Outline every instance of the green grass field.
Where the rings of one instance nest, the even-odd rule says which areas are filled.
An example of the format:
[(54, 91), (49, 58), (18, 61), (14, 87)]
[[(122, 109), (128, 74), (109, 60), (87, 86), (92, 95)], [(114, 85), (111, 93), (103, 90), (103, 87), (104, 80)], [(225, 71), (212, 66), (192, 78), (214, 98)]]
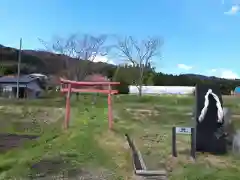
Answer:
[[(62, 129), (64, 117), (64, 102), (63, 98), (48, 99), (25, 101), (18, 101), (0, 100), (0, 133), (7, 133), (29, 134), (41, 136), (36, 140), (32, 141), (26, 141), (22, 146), (0, 154), (0, 179), (62, 179), (59, 177), (64, 177), (70, 179), (76, 179), (82, 177), (86, 179), (100, 179), (100, 177), (111, 180), (129, 180), (133, 179), (132, 163), (129, 148), (124, 136), (125, 133), (129, 133), (142, 153), (147, 165), (150, 169), (156, 170), (164, 168), (168, 171), (169, 179), (174, 180), (237, 180), (240, 176), (240, 157), (230, 154), (226, 156), (215, 156), (208, 154), (197, 154), (197, 162), (192, 162), (187, 153), (189, 149), (190, 137), (183, 135), (177, 137), (177, 143), (179, 154), (178, 158), (171, 157), (171, 130), (172, 126), (191, 126), (193, 123), (189, 115), (194, 107), (194, 99), (191, 97), (172, 97), (168, 96), (158, 97), (145, 97), (139, 98), (135, 96), (121, 96), (114, 98), (114, 131), (108, 131), (107, 112), (107, 99), (103, 96), (99, 96), (95, 105), (91, 105), (92, 95), (86, 95), (77, 101), (72, 97), (72, 106), (70, 128), (66, 131)], [(230, 107), (234, 115), (233, 120), (236, 128), (240, 128), (240, 98), (224, 97), (224, 106)]]

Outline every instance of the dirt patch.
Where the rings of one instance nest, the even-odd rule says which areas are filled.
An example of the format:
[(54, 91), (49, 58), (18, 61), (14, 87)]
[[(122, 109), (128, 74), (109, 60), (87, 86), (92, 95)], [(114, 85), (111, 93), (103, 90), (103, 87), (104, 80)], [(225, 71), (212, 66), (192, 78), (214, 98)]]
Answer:
[(127, 108), (126, 111), (129, 112), (135, 113), (136, 111), (136, 113), (151, 114), (158, 114), (158, 111), (153, 109), (135, 109)]
[(49, 123), (55, 122), (59, 120), (60, 118), (64, 117), (65, 112), (64, 108), (42, 108), (38, 109), (33, 109), (34, 114), (31, 114), (33, 115), (29, 117), (33, 117), (32, 119), (34, 120), (35, 119), (40, 122)]
[[(132, 172), (132, 164), (128, 162), (131, 162), (131, 158), (129, 148), (129, 146), (126, 140), (120, 135), (110, 131), (106, 131), (108, 132), (102, 134), (101, 136), (97, 136), (96, 139), (99, 144), (99, 146), (108, 151), (109, 155), (110, 156), (111, 156), (112, 161), (114, 161), (117, 166), (118, 172), (125, 175), (125, 177), (129, 177), (129, 176)], [(109, 179), (115, 179), (113, 177)]]
[(30, 132), (41, 133), (41, 125), (37, 122), (20, 122), (14, 121), (16, 122), (12, 122), (12, 125), (15, 131), (18, 132), (26, 132), (26, 133)]
[(0, 129), (0, 133), (2, 133), (19, 134), (38, 134), (42, 133), (44, 124), (39, 122), (40, 121), (34, 120), (28, 121), (24, 119), (20, 119), (17, 117), (12, 117), (12, 115), (11, 114), (1, 113), (0, 116), (2, 116), (0, 119), (1, 124)]
[(69, 158), (70, 157), (54, 157), (50, 158), (47, 158), (40, 161), (36, 163), (31, 166), (31, 171), (29, 175), (30, 178), (41, 180), (50, 179), (68, 179), (73, 180), (77, 179), (96, 180), (103, 180), (112, 179), (113, 175), (112, 173), (105, 170), (94, 170), (84, 169), (80, 167), (77, 167), (70, 163)]
[(234, 118), (240, 118), (240, 115), (238, 114), (234, 114), (236, 115), (231, 115), (233, 119)]
[(11, 149), (14, 148), (21, 146), (25, 142), (28, 140), (32, 140), (37, 138), (37, 136), (23, 135), (7, 134), (0, 134), (0, 153), (2, 153), (6, 152)]
[(161, 109), (157, 108), (153, 109), (136, 109), (128, 108), (124, 110), (130, 114), (133, 119), (138, 120), (144, 120), (148, 118), (152, 118), (154, 117), (170, 115), (171, 116), (176, 116), (180, 115), (185, 117), (190, 116), (192, 116), (192, 113), (188, 113), (180, 111), (179, 113), (177, 110), (175, 110), (169, 111), (165, 109)]
[(77, 175), (80, 171), (78, 172), (77, 170), (73, 169), (71, 169), (71, 165), (69, 161), (64, 159), (60, 157), (54, 157), (56, 158), (43, 159), (36, 163), (31, 166), (31, 172), (29, 176), (30, 176), (33, 178), (39, 177), (54, 176), (62, 176), (73, 177)]
[(171, 156), (167, 157), (166, 160), (165, 167), (168, 172), (172, 172), (178, 165), (178, 159)]
[(195, 163), (193, 159), (187, 156), (180, 156), (176, 158), (177, 157), (172, 157), (170, 154), (166, 159), (165, 163), (165, 167), (168, 172), (172, 172), (179, 168), (180, 167), (184, 166), (182, 165), (185, 164), (193, 164)]
[(220, 157), (209, 154), (207, 154), (201, 158), (203, 158), (203, 161), (212, 166), (221, 168), (234, 167), (236, 168), (236, 166), (232, 164), (231, 159), (230, 161), (229, 157)]
[(143, 119), (151, 116), (155, 116), (159, 115), (159, 112), (157, 110), (151, 109), (135, 109), (127, 108), (126, 111), (131, 114), (131, 116), (135, 119), (140, 119), (138, 118)]
[(9, 106), (0, 106), (0, 112), (7, 114), (11, 114), (12, 117), (16, 117), (19, 119), (26, 121), (36, 121), (47, 123), (55, 122), (64, 116), (65, 111), (64, 108), (59, 108), (39, 107), (35, 107), (17, 106), (13, 106), (7, 105)]
[(154, 109), (159, 110), (163, 110), (174, 111), (172, 110), (182, 112), (191, 111), (192, 109), (187, 106), (183, 106), (181, 105), (177, 106), (169, 105), (154, 105)]
[(140, 137), (141, 140), (152, 143), (157, 143), (164, 142), (166, 139), (167, 135), (165, 134), (153, 133), (155, 134), (146, 134)]

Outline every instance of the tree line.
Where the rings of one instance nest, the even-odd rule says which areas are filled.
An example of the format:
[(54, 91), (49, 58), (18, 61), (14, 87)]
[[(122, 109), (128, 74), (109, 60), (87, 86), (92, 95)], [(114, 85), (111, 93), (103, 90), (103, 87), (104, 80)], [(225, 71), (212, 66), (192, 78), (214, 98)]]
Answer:
[[(213, 77), (209, 77), (197, 75), (170, 75), (155, 71), (154, 64), (158, 61), (162, 61), (161, 53), (161, 49), (164, 43), (162, 38), (158, 37), (148, 37), (144, 39), (137, 39), (131, 36), (127, 36), (121, 37), (117, 36), (111, 37), (111, 44), (107, 43), (109, 36), (105, 35), (95, 36), (87, 34), (83, 35), (74, 34), (66, 38), (60, 38), (56, 39), (50, 43), (51, 51), (57, 53), (72, 57), (84, 62), (81, 66), (77, 66), (69, 72), (70, 67), (67, 60), (65, 66), (68, 78), (80, 81), (89, 74), (94, 73), (99, 73), (107, 75), (112, 81), (118, 81), (122, 83), (118, 88), (121, 93), (128, 93), (128, 85), (133, 85), (137, 87), (139, 92), (140, 97), (142, 94), (142, 85), (165, 86), (194, 86), (197, 84), (218, 84), (223, 94), (230, 94), (239, 84), (240, 80), (229, 80)], [(94, 62), (97, 56), (109, 56), (114, 54), (114, 59), (122, 60), (118, 64), (118, 66), (109, 65), (95, 70), (92, 69), (91, 62)]]
[[(165, 74), (160, 72), (156, 72), (154, 68), (150, 68), (149, 66), (145, 68), (142, 85), (151, 86), (195, 86), (198, 84), (202, 84), (215, 85), (219, 86), (221, 91), (223, 95), (229, 95), (234, 91), (235, 87), (239, 86), (240, 82), (240, 80), (232, 80), (214, 77), (210, 77), (199, 75), (189, 74), (175, 75), (169, 74)], [(112, 80), (121, 82), (121, 85), (117, 87), (121, 94), (122, 93), (128, 93), (129, 91), (128, 87), (126, 86), (133, 85), (134, 85), (134, 83), (138, 77), (138, 72), (137, 67), (132, 66), (128, 65), (129, 66), (115, 67), (109, 68), (107, 72), (107, 76)]]
[[(143, 39), (137, 39), (131, 36), (127, 36), (123, 37), (102, 35), (96, 36), (88, 34), (73, 34), (66, 37), (56, 37), (49, 42), (39, 39), (40, 42), (44, 45), (45, 51), (51, 53), (51, 56), (56, 55), (62, 62), (61, 71), (57, 74), (73, 80), (82, 81), (87, 75), (95, 73), (100, 73), (109, 77), (113, 81), (118, 81), (122, 84), (118, 87), (121, 93), (128, 93), (128, 85), (133, 85), (137, 87), (141, 97), (142, 93), (142, 85), (163, 86), (194, 86), (197, 84), (218, 84), (220, 87), (223, 94), (230, 94), (235, 87), (239, 85), (240, 80), (229, 80), (213, 77), (208, 77), (197, 75), (174, 75), (157, 72), (154, 67), (155, 62), (162, 60), (161, 55), (161, 49), (163, 45), (163, 39), (159, 37), (150, 37)], [(102, 57), (107, 55), (108, 59), (111, 54), (112, 59), (118, 59), (117, 65), (103, 64), (98, 64), (94, 63), (97, 57), (101, 56)], [(34, 61), (29, 60), (30, 56), (22, 57), (23, 61), (28, 57), (28, 63), (26, 62), (22, 68), (22, 72), (28, 72), (30, 67), (32, 68), (38, 66), (39, 63), (35, 62), (36, 58), (31, 55)], [(15, 66), (10, 69), (10, 67), (6, 68), (2, 67), (0, 69), (0, 74), (6, 74), (17, 71)], [(80, 62), (72, 64), (73, 60)], [(109, 44), (107, 39), (111, 39)]]

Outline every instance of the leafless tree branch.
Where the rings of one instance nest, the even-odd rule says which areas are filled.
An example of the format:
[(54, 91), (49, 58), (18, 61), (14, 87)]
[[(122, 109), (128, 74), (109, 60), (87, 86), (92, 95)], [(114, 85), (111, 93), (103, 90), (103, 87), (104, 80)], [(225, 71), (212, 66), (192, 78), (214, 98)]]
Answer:
[(119, 55), (123, 57), (130, 63), (134, 66), (139, 68), (139, 79), (134, 82), (134, 83), (137, 87), (139, 90), (139, 94), (141, 97), (142, 93), (142, 89), (144, 74), (145, 67), (152, 64), (153, 59), (161, 56), (160, 51), (161, 46), (162, 47), (163, 43), (162, 39), (157, 37), (152, 37), (139, 41), (138, 41), (131, 36), (129, 36), (119, 39), (118, 37), (117, 42), (115, 48), (119, 51)]
[(77, 60), (86, 61), (80, 65), (76, 65), (74, 68), (72, 76), (68, 73), (67, 77), (79, 81), (84, 79), (87, 75), (89, 73), (90, 63), (95, 61), (96, 56), (104, 56), (108, 54), (109, 48), (103, 44), (107, 41), (107, 35), (94, 36), (86, 34), (84, 35), (73, 34), (66, 38), (62, 38), (60, 37), (54, 38), (52, 42), (51, 42), (49, 47), (46, 42), (40, 39), (39, 39), (48, 51), (66, 56), (65, 60), (64, 61), (64, 67), (67, 72), (70, 72), (71, 66), (70, 68), (69, 59), (73, 58)]

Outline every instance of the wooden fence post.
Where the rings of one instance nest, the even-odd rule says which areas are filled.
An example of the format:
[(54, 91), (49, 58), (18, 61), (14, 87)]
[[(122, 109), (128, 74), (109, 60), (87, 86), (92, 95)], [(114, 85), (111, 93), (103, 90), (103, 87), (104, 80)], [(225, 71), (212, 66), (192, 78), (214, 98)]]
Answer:
[(69, 82), (68, 87), (68, 91), (66, 95), (66, 105), (65, 120), (65, 129), (68, 129), (69, 125), (70, 117), (70, 107), (71, 109), (70, 104), (71, 90), (71, 85)]
[(112, 109), (112, 101), (111, 94), (112, 94), (111, 90), (111, 86), (109, 83), (108, 88), (109, 92), (108, 93), (108, 117), (109, 129), (112, 130), (113, 126), (112, 128), (113, 124)]

